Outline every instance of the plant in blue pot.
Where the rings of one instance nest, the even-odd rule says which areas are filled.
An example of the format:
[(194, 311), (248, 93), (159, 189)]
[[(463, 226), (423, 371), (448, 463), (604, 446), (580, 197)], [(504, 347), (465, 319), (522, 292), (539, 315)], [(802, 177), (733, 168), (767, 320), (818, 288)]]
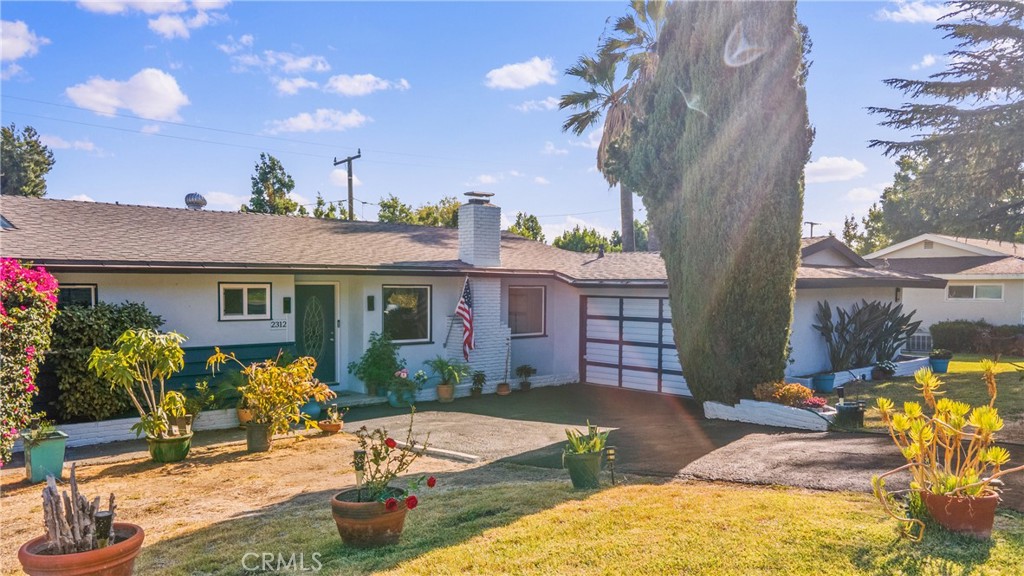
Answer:
[(423, 387), (429, 378), (424, 370), (419, 370), (410, 378), (408, 369), (402, 368), (394, 373), (394, 377), (390, 381), (386, 383), (388, 401), (391, 406), (396, 407), (409, 407), (414, 405), (416, 400), (416, 395)]
[(68, 437), (66, 433), (56, 430), (52, 422), (46, 420), (34, 421), (29, 432), (21, 434), (23, 442), (25, 459), (26, 477), (31, 483), (43, 482), (48, 475), (61, 479), (65, 455), (65, 448)]
[(951, 351), (946, 349), (933, 349), (929, 355), (929, 363), (933, 372), (938, 373), (947, 373), (949, 363), (954, 354)]

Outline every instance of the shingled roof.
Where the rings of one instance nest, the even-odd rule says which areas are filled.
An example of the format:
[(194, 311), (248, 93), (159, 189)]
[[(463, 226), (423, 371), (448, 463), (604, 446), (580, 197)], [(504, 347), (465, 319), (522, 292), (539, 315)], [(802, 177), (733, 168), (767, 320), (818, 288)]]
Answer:
[(970, 275), (1024, 275), (1024, 257), (978, 256), (958, 257), (897, 258), (879, 259), (874, 259), (870, 261), (878, 268), (921, 274), (951, 275), (957, 274)]
[[(0, 232), (3, 256), (33, 261), (56, 270), (95, 270), (317, 272), (370, 272), (432, 274), (473, 273), (496, 275), (547, 275), (577, 285), (627, 284), (631, 285), (666, 286), (666, 271), (659, 253), (612, 253), (601, 256), (566, 251), (505, 232), (501, 237), (501, 267), (474, 268), (458, 260), (458, 230), (445, 228), (212, 211), (4, 196), (0, 205), (0, 213), (12, 226)], [(868, 268), (800, 266), (796, 287), (883, 286), (944, 286), (944, 281), (917, 274)], [(806, 251), (818, 242), (810, 242), (803, 245)]]

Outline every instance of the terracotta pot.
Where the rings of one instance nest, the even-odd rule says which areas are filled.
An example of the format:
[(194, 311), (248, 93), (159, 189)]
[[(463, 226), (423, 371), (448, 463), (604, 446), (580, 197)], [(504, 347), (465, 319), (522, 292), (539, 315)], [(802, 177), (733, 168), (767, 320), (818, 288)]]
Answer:
[[(341, 539), (349, 546), (364, 548), (376, 547), (396, 544), (401, 536), (408, 507), (401, 503), (395, 511), (387, 511), (384, 504), (376, 501), (368, 502), (357, 502), (359, 491), (352, 489), (334, 495), (331, 499), (332, 515), (335, 521)], [(394, 496), (399, 497), (406, 493), (400, 489), (392, 489)]]
[(527, 392), (531, 389), (532, 383), (528, 381), (524, 381), (520, 383), (519, 389), (523, 392)]
[(193, 434), (189, 433), (184, 435), (161, 438), (147, 437), (147, 442), (151, 458), (154, 462), (163, 463), (169, 463), (178, 462), (185, 459), (189, 453)]
[(343, 421), (335, 421), (333, 422), (324, 420), (326, 421), (319, 421), (317, 424), (320, 430), (326, 433), (333, 434), (340, 432), (344, 425)]
[(511, 394), (510, 384), (506, 382), (502, 382), (504, 383), (499, 383), (496, 390), (496, 394), (500, 396), (506, 396)]
[(18, 558), (24, 571), (30, 576), (132, 576), (135, 559), (141, 548), (145, 535), (142, 527), (128, 523), (114, 523), (113, 530), (117, 538), (116, 542), (104, 548), (85, 552), (61, 555), (41, 554), (47, 545), (46, 536), (40, 536), (22, 545), (18, 552)]
[(269, 424), (250, 422), (246, 428), (247, 450), (249, 453), (270, 451), (272, 445), (272, 440), (273, 436)]
[(253, 416), (251, 410), (246, 408), (236, 408), (239, 424), (243, 426), (252, 420)]
[(438, 384), (436, 387), (438, 399), (439, 402), (444, 403), (450, 403), (454, 401), (454, 392), (455, 388), (454, 384)]
[(482, 389), (476, 388), (472, 388), (471, 391), (471, 398), (476, 399), (478, 399), (482, 397)]
[(942, 495), (937, 495), (930, 492), (921, 492), (924, 501), (929, 513), (938, 524), (950, 531), (972, 536), (979, 539), (990, 539), (994, 521), (995, 510), (999, 499), (998, 494), (992, 493), (976, 497), (966, 497)]

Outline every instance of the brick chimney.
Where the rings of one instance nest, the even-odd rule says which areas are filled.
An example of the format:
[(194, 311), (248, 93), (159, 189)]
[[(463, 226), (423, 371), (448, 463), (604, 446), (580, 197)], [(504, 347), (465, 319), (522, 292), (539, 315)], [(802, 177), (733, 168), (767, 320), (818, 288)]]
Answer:
[(470, 200), (460, 206), (458, 215), (459, 221), (459, 259), (469, 265), (483, 267), (500, 266), (500, 207), (489, 203), (493, 193), (477, 192), (469, 192), (465, 194)]

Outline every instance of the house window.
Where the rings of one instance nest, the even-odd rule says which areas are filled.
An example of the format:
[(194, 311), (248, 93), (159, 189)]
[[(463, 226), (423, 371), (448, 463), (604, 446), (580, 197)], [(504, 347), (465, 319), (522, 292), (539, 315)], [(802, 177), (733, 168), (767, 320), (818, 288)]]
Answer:
[(220, 283), (220, 320), (224, 321), (237, 320), (262, 320), (271, 318), (270, 302), (271, 294), (271, 283), (248, 284)]
[(545, 334), (545, 321), (546, 309), (545, 288), (541, 286), (509, 286), (508, 291), (508, 322), (513, 336), (532, 336)]
[(431, 338), (430, 330), (431, 322), (431, 286), (385, 285), (382, 288), (382, 298), (383, 332), (396, 342), (403, 343), (429, 342)]
[(96, 285), (84, 285), (62, 284), (59, 288), (57, 307), (62, 310), (69, 306), (93, 307), (96, 303)]
[(957, 285), (947, 285), (947, 300), (1003, 300), (1003, 286), (1000, 284), (957, 284)]

